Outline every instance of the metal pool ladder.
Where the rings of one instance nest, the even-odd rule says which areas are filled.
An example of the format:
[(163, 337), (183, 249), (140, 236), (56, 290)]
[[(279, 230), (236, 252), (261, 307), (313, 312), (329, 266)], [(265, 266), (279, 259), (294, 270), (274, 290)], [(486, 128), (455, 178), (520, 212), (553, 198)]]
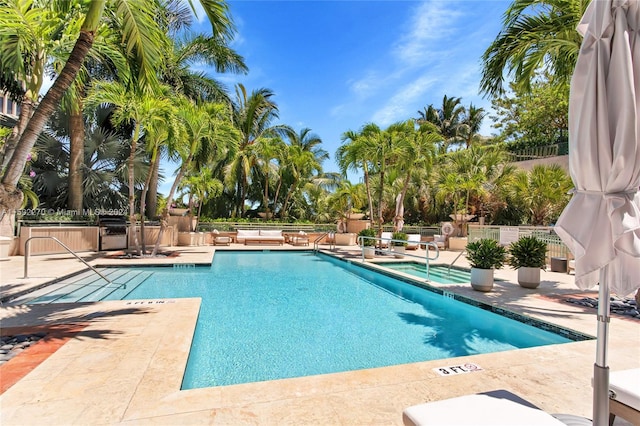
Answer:
[[(25, 254), (24, 263), (24, 279), (28, 279), (28, 261), (30, 253), (30, 241), (34, 239), (50, 239), (56, 242), (83, 263), (89, 268), (110, 284), (114, 284), (114, 283), (88, 263), (79, 256), (72, 250), (58, 239), (56, 237), (48, 236), (34, 236), (29, 238), (25, 242), (25, 246), (24, 250)], [(121, 285), (126, 289), (126, 283)]]
[(460, 252), (456, 257), (448, 266), (448, 274), (450, 277), (451, 269), (452, 267), (455, 262), (465, 253), (466, 253), (466, 250), (464, 250)]
[[(325, 232), (314, 240), (314, 243), (313, 248), (315, 254), (319, 251), (319, 242), (324, 238), (330, 234), (332, 232)], [(331, 250), (335, 249), (335, 240), (329, 243), (329, 249)]]
[[(437, 243), (433, 242), (428, 242), (425, 244), (426, 258), (426, 278), (429, 282), (430, 280), (430, 274), (429, 270), (430, 266), (430, 261), (434, 261), (438, 259), (439, 257), (439, 249)], [(429, 246), (430, 246), (434, 247), (435, 251), (435, 255), (433, 258), (429, 257)]]

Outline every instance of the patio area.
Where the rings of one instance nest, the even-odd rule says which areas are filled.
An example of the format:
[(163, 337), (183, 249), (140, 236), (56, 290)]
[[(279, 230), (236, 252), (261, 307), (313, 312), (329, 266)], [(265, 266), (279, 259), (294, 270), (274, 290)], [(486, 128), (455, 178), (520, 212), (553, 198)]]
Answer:
[[(0, 422), (4, 425), (49, 424), (210, 424), (320, 425), (373, 424), (402, 425), (402, 409), (422, 402), (505, 388), (550, 413), (568, 413), (591, 418), (592, 397), (591, 379), (596, 347), (595, 340), (308, 377), (181, 391), (180, 387), (201, 300), (194, 298), (50, 305), (16, 306), (5, 302), (0, 309), (3, 335), (62, 327), (65, 332), (54, 339), (45, 339), (0, 367), (3, 382), (17, 373), (24, 375), (0, 396)], [(452, 292), (594, 336), (596, 332), (596, 311), (566, 302), (566, 298), (594, 297), (596, 291), (584, 292), (575, 287), (573, 275), (543, 271), (541, 287), (531, 291), (518, 286), (515, 271), (505, 268), (496, 272), (497, 281), (491, 293), (474, 292), (468, 284), (435, 284)], [(84, 269), (84, 265), (70, 255), (42, 255), (29, 258), (29, 279), (24, 279), (24, 258), (18, 255), (0, 263), (2, 299)], [(309, 250), (306, 246), (247, 246), (232, 243), (228, 246), (172, 247), (180, 256), (164, 259), (111, 259), (97, 253), (80, 253), (91, 265), (123, 265), (164, 263), (210, 264), (216, 250)], [(615, 315), (611, 319), (609, 342), (609, 365), (612, 371), (640, 367), (640, 321)], [(441, 376), (432, 369), (472, 362), (482, 368), (471, 373)], [(359, 247), (339, 247), (335, 252), (321, 246), (328, 253), (360, 261)], [(435, 263), (449, 264), (460, 253), (443, 250)], [(463, 256), (455, 265), (469, 267)], [(424, 258), (426, 253), (421, 249), (411, 253)], [(618, 417), (616, 425), (629, 424)], [(30, 362), (28, 357), (41, 353)]]

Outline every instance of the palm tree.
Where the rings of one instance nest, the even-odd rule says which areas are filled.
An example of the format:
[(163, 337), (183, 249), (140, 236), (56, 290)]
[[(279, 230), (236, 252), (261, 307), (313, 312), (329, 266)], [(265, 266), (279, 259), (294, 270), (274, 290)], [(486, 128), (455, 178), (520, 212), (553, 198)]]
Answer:
[(68, 35), (73, 38), (74, 34), (65, 34), (64, 29), (72, 31), (78, 18), (74, 16), (75, 8), (68, 9), (69, 2), (61, 1), (37, 1), (3, 0), (0, 3), (0, 89), (9, 93), (13, 99), (21, 104), (19, 119), (4, 147), (2, 158), (1, 167), (6, 167), (36, 105), (45, 75), (50, 56)]
[(442, 136), (442, 143), (439, 149), (440, 153), (446, 153), (450, 145), (459, 143), (461, 140), (459, 134), (463, 116), (465, 111), (464, 107), (461, 103), (461, 98), (450, 97), (444, 95), (441, 108), (437, 108), (432, 105), (430, 105), (422, 111), (418, 111), (419, 116), (417, 119), (418, 124), (431, 123), (435, 125)]
[(537, 165), (530, 171), (521, 170), (517, 172), (511, 186), (513, 195), (524, 207), (529, 213), (529, 223), (534, 226), (547, 225), (553, 219), (557, 218), (570, 199), (569, 191), (572, 187), (572, 181), (566, 172), (556, 164), (551, 165)]
[(362, 168), (364, 176), (364, 181), (367, 198), (370, 224), (374, 226), (374, 215), (373, 200), (370, 182), (370, 171), (373, 165), (371, 162), (373, 153), (376, 150), (374, 138), (370, 137), (380, 132), (379, 127), (372, 123), (368, 123), (358, 132), (350, 130), (342, 134), (343, 145), (339, 147), (336, 153), (336, 158), (344, 178), (346, 179), (347, 171), (349, 170), (358, 171)]
[(413, 119), (407, 121), (404, 125), (406, 129), (406, 138), (399, 140), (399, 153), (396, 164), (396, 169), (400, 174), (404, 174), (401, 189), (396, 202), (396, 215), (394, 218), (394, 230), (400, 230), (400, 221), (404, 222), (404, 201), (408, 190), (412, 175), (416, 172), (430, 171), (435, 154), (435, 144), (443, 138), (431, 123), (424, 123), (417, 130)]
[[(106, 0), (95, 0), (82, 4), (87, 7), (77, 40), (64, 66), (56, 79), (39, 104), (24, 130), (4, 171), (0, 186), (0, 220), (5, 221), (6, 212), (14, 211), (21, 203), (22, 195), (17, 185), (25, 165), (27, 156), (33, 147), (39, 134), (59, 103), (64, 93), (71, 85), (91, 48), (105, 10)], [(123, 0), (112, 0), (114, 7), (106, 11), (121, 18), (117, 21), (122, 26), (123, 40), (128, 53), (135, 52), (140, 59), (138, 71), (138, 81), (143, 84), (155, 82), (159, 62), (162, 58), (161, 49), (163, 34), (155, 18), (156, 3), (150, 0), (143, 1)], [(229, 17), (227, 5), (223, 2), (202, 0), (202, 4), (212, 26), (214, 34), (224, 37), (230, 37), (233, 33), (233, 26)]]
[(128, 164), (129, 208), (130, 225), (138, 255), (141, 253), (136, 231), (135, 198), (135, 162), (138, 144), (145, 133), (153, 133), (155, 129), (166, 128), (168, 122), (172, 121), (174, 106), (170, 99), (165, 96), (168, 88), (164, 87), (165, 93), (156, 93), (143, 91), (141, 87), (135, 89), (131, 89), (118, 82), (95, 82), (90, 91), (87, 101), (88, 105), (96, 105), (106, 104), (114, 106), (112, 121), (117, 125), (130, 124), (134, 127), (130, 137), (130, 150)]
[(479, 133), (483, 120), (487, 114), (483, 108), (476, 107), (471, 103), (468, 108), (466, 108), (459, 127), (459, 131), (461, 138), (466, 142), (466, 148), (469, 148), (473, 143), (479, 139)]
[[(436, 197), (439, 202), (450, 202), (454, 208), (453, 214), (475, 214), (481, 209), (481, 205), (477, 205), (471, 201), (476, 199), (479, 204), (489, 194), (495, 191), (497, 186), (508, 180), (514, 171), (514, 167), (506, 162), (505, 152), (502, 147), (494, 145), (483, 147), (472, 145), (470, 148), (449, 153), (443, 160), (443, 164), (438, 168)], [(462, 225), (463, 237), (465, 231), (463, 218)]]
[(240, 135), (240, 140), (237, 152), (226, 168), (226, 181), (236, 186), (236, 207), (233, 215), (244, 216), (251, 169), (256, 166), (258, 159), (257, 151), (254, 145), (262, 138), (267, 137), (280, 128), (271, 125), (272, 121), (278, 117), (277, 104), (271, 100), (274, 92), (265, 88), (254, 90), (249, 96), (243, 84), (237, 84), (236, 89), (236, 101), (232, 104), (233, 112), (233, 122)]
[[(197, 171), (193, 171), (181, 181), (179, 189), (188, 193), (188, 202), (191, 232), (195, 232), (197, 228), (201, 212), (202, 206), (209, 198), (217, 196), (222, 193), (223, 187), (223, 183), (219, 180), (213, 177), (211, 169), (206, 168)], [(193, 210), (195, 205), (197, 205), (196, 221), (193, 220)]]
[(586, 0), (514, 0), (505, 13), (503, 19), (503, 28), (482, 56), (483, 67), (480, 91), (491, 98), (504, 94), (504, 79), (506, 75), (511, 76), (519, 89), (528, 90), (537, 72), (544, 68), (552, 75), (554, 81), (563, 84), (568, 83), (574, 69), (582, 39), (576, 29), (590, 1)]
[(339, 216), (339, 222), (344, 226), (349, 213), (356, 209), (360, 208), (364, 205), (366, 196), (365, 189), (363, 184), (353, 184), (344, 178), (339, 184), (335, 192), (334, 192), (329, 196), (328, 205), (331, 210)]
[(168, 224), (169, 208), (173, 202), (174, 195), (182, 180), (195, 165), (197, 169), (205, 169), (215, 156), (219, 156), (228, 152), (234, 155), (239, 135), (230, 122), (230, 113), (226, 105), (210, 103), (199, 104), (184, 98), (179, 103), (178, 115), (184, 128), (184, 136), (183, 143), (176, 143), (171, 151), (174, 157), (180, 158), (180, 166), (166, 200), (166, 206), (162, 214), (161, 227), (152, 255), (156, 255), (165, 229)]

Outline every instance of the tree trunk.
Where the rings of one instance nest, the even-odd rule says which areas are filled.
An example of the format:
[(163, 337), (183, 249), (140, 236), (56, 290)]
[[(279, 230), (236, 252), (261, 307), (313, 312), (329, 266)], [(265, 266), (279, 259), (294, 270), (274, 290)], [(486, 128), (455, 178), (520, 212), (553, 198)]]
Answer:
[(273, 217), (275, 217), (276, 211), (277, 202), (279, 197), (279, 195), (283, 181), (282, 176), (280, 176), (279, 179), (277, 187), (275, 193), (274, 198), (274, 202)]
[[(403, 205), (406, 194), (409, 184), (411, 175), (409, 170), (407, 174), (403, 183), (403, 185), (398, 202), (398, 205)], [(395, 231), (399, 231), (399, 226), (398, 225), (399, 221), (404, 219), (403, 216), (396, 216), (394, 220), (394, 229)]]
[(156, 146), (153, 151), (151, 157), (149, 172), (145, 180), (140, 200), (141, 234), (142, 253), (146, 255), (145, 228), (146, 206), (146, 202), (150, 185), (152, 180), (153, 172), (156, 168), (158, 150)]
[[(48, 120), (58, 106), (62, 97), (73, 81), (93, 43), (94, 33), (86, 30), (81, 30), (77, 41), (63, 69), (52, 86), (42, 100), (29, 121), (22, 135), (8, 164), (1, 182), (10, 187), (16, 187), (25, 166), (27, 157)], [(0, 208), (4, 207), (0, 199)], [(104, 1), (101, 6), (104, 7)]]
[(81, 97), (84, 93), (80, 93), (79, 97), (75, 102), (71, 109), (70, 118), (70, 158), (68, 182), (69, 191), (68, 202), (68, 208), (72, 210), (82, 211), (83, 207), (83, 176), (84, 154), (84, 137), (85, 139), (83, 112), (83, 102)]
[(364, 177), (364, 181), (367, 195), (369, 212), (369, 218), (370, 226), (373, 227), (374, 225), (374, 214), (373, 203), (370, 185), (369, 178), (368, 168), (365, 162), (363, 162)]
[(0, 170), (7, 166), (8, 162), (12, 157), (16, 146), (29, 120), (30, 120), (34, 104), (32, 100), (25, 97), (21, 105), (21, 108), (18, 120), (5, 144), (3, 148), (2, 158)]
[[(20, 206), (23, 196), (16, 197), (15, 192), (22, 192), (16, 187), (23, 172), (27, 160), (27, 156), (34, 146), (38, 136), (57, 107), (64, 93), (72, 83), (85, 58), (93, 43), (95, 29), (97, 28), (101, 14), (106, 0), (96, 0), (91, 3), (87, 19), (91, 16), (93, 22), (97, 19), (93, 28), (89, 29), (83, 28), (63, 69), (41, 102), (28, 123), (16, 146), (15, 150), (8, 163), (1, 181), (0, 200), (0, 215), (5, 215), (10, 210), (14, 210)], [(16, 205), (16, 198), (20, 200)]]
[(146, 198), (146, 204), (147, 216), (151, 219), (155, 219), (158, 213), (157, 210), (158, 185), (159, 177), (159, 166), (160, 162), (156, 161), (154, 166), (151, 172), (151, 177)]
[(380, 235), (382, 231), (384, 219), (383, 218), (383, 197), (384, 179), (385, 175), (384, 168), (384, 161), (383, 161), (381, 170), (380, 175), (380, 182), (379, 191), (380, 191), (378, 199), (378, 229)]
[(166, 206), (163, 211), (160, 221), (160, 230), (154, 248), (152, 252), (152, 256), (155, 257), (157, 254), (161, 240), (165, 230), (168, 225), (169, 213), (169, 209), (171, 206), (175, 192), (181, 180), (186, 173), (187, 165), (192, 161), (192, 156), (190, 155), (180, 168), (173, 183), (167, 198), (166, 202)]
[(135, 212), (135, 179), (134, 174), (135, 156), (137, 148), (137, 142), (140, 132), (140, 124), (136, 122), (134, 133), (131, 142), (130, 153), (128, 161), (128, 180), (129, 192), (128, 196), (130, 228), (130, 232), (133, 236), (135, 249), (138, 256), (142, 255), (136, 230), (137, 222)]

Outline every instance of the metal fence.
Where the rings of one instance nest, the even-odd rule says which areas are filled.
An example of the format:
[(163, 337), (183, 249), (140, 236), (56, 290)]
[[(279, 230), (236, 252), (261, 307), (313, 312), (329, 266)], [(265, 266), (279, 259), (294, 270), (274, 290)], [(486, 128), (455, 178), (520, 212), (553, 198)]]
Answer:
[(555, 232), (553, 227), (540, 227), (526, 226), (506, 227), (487, 225), (468, 225), (468, 241), (483, 238), (490, 238), (499, 242), (505, 239), (504, 235), (507, 232), (511, 233), (512, 239), (532, 235), (543, 241), (547, 244), (547, 263), (551, 263), (551, 258), (561, 258), (566, 259), (571, 256), (569, 249)]
[(510, 162), (517, 162), (537, 159), (557, 156), (568, 155), (568, 142), (565, 142), (556, 144), (526, 148), (509, 153), (510, 158)]

